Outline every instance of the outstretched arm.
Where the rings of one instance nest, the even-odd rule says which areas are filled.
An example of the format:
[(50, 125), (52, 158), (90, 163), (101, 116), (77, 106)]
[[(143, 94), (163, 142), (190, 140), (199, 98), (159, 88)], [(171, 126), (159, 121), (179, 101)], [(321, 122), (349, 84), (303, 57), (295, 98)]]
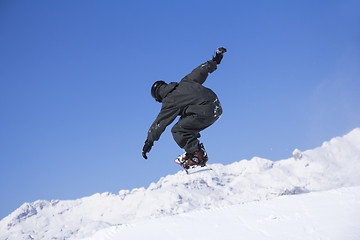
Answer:
[(142, 152), (143, 158), (147, 159), (146, 153), (150, 152), (150, 151), (153, 145), (154, 141), (157, 141), (168, 125), (172, 123), (178, 115), (180, 110), (178, 108), (168, 107), (170, 108), (164, 107), (163, 107), (158, 115), (156, 119), (151, 126), (148, 132), (148, 136), (145, 142)]
[(149, 130), (147, 139), (151, 141), (152, 142), (159, 140), (159, 139), (161, 135), (164, 131), (167, 126), (172, 123), (179, 114), (180, 112), (179, 108), (169, 107), (164, 107), (164, 103), (163, 106), (155, 121), (154, 121)]
[(202, 64), (196, 68), (189, 74), (182, 79), (181, 81), (193, 81), (198, 83), (203, 84), (207, 78), (209, 73), (211, 73), (217, 69), (217, 64), (221, 64), (220, 63), (223, 57), (223, 53), (226, 52), (226, 49), (222, 47), (219, 47), (216, 52), (216, 54), (213, 58), (213, 59)]

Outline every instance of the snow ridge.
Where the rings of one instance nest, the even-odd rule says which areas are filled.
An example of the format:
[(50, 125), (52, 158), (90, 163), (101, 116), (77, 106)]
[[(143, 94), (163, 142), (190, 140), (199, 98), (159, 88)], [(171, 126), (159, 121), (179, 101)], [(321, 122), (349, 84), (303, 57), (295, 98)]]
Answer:
[(302, 152), (296, 148), (293, 153), (293, 157), (275, 162), (257, 157), (250, 160), (242, 160), (229, 165), (211, 164), (212, 171), (187, 176), (183, 171), (162, 178), (156, 183), (151, 183), (147, 189), (141, 188), (130, 190), (121, 190), (118, 194), (104, 193), (78, 199), (64, 201), (54, 200), (50, 202), (42, 200), (24, 204), (0, 222), (0, 239), (59, 239), (80, 238), (92, 235), (98, 230), (111, 226), (126, 224), (140, 220), (189, 212), (194, 210), (215, 208), (272, 198), (283, 195), (288, 195), (360, 185), (360, 128), (356, 128), (344, 137), (337, 137), (312, 150)]

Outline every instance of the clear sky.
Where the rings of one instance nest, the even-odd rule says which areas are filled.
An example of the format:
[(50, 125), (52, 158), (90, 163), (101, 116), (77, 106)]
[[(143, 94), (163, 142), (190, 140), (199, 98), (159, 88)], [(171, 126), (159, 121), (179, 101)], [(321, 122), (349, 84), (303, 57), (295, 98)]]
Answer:
[(211, 163), (226, 164), (255, 156), (276, 160), (289, 158), (295, 148), (305, 150), (319, 146), (325, 140), (345, 134), (360, 124), (360, 1), (354, 1), (110, 1), (79, 0), (75, 1), (19, 1), (1, 0), (0, 8), (0, 218), (4, 217), (22, 204), (40, 199), (74, 199), (100, 192), (117, 192), (122, 189), (145, 187), (162, 177), (181, 170), (173, 161), (182, 151), (173, 140), (170, 131), (171, 125), (154, 146), (147, 161), (141, 157), (141, 151), (149, 128), (162, 106), (151, 98), (150, 89), (155, 80), (178, 81), (201, 63), (210, 59), (219, 45), (229, 49), (217, 71), (209, 75), (204, 85), (212, 89), (219, 97), (224, 111), (220, 120), (202, 133), (201, 141), (205, 144)]

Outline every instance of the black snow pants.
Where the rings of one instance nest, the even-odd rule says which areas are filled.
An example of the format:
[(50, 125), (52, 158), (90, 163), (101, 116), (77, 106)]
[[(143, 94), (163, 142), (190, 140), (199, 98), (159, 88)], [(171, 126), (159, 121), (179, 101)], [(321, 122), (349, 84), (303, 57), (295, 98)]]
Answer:
[(188, 153), (193, 153), (201, 148), (199, 147), (200, 143), (198, 139), (200, 137), (200, 131), (204, 130), (215, 122), (219, 119), (222, 113), (222, 108), (220, 103), (217, 98), (214, 102), (203, 105), (189, 106), (185, 112), (185, 113), (173, 127), (171, 131), (174, 139), (179, 146), (179, 147), (184, 149)]

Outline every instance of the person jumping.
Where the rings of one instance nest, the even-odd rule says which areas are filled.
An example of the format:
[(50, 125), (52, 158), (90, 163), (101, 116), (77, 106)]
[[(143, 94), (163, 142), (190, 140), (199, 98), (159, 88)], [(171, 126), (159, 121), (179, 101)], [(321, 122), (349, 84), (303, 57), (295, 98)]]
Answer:
[(177, 116), (180, 116), (178, 122), (173, 126), (171, 131), (174, 139), (180, 148), (184, 149), (185, 153), (179, 157), (181, 160), (181, 165), (186, 169), (194, 165), (205, 166), (208, 160), (208, 156), (202, 143), (199, 142), (200, 132), (211, 125), (219, 119), (222, 114), (222, 108), (219, 99), (211, 89), (207, 88), (202, 85), (208, 77), (208, 73), (212, 73), (217, 69), (217, 65), (221, 62), (223, 55), (227, 50), (223, 46), (216, 49), (216, 55), (210, 60), (202, 64), (196, 68), (189, 74), (184, 77), (179, 83), (173, 82), (167, 83), (163, 81), (157, 81), (152, 85), (151, 92), (151, 96), (158, 102), (163, 104), (160, 112), (148, 131), (148, 135), (142, 150), (142, 156), (147, 160), (147, 153), (149, 153), (155, 141), (159, 140), (160, 136), (164, 132), (165, 128), (175, 120)]

